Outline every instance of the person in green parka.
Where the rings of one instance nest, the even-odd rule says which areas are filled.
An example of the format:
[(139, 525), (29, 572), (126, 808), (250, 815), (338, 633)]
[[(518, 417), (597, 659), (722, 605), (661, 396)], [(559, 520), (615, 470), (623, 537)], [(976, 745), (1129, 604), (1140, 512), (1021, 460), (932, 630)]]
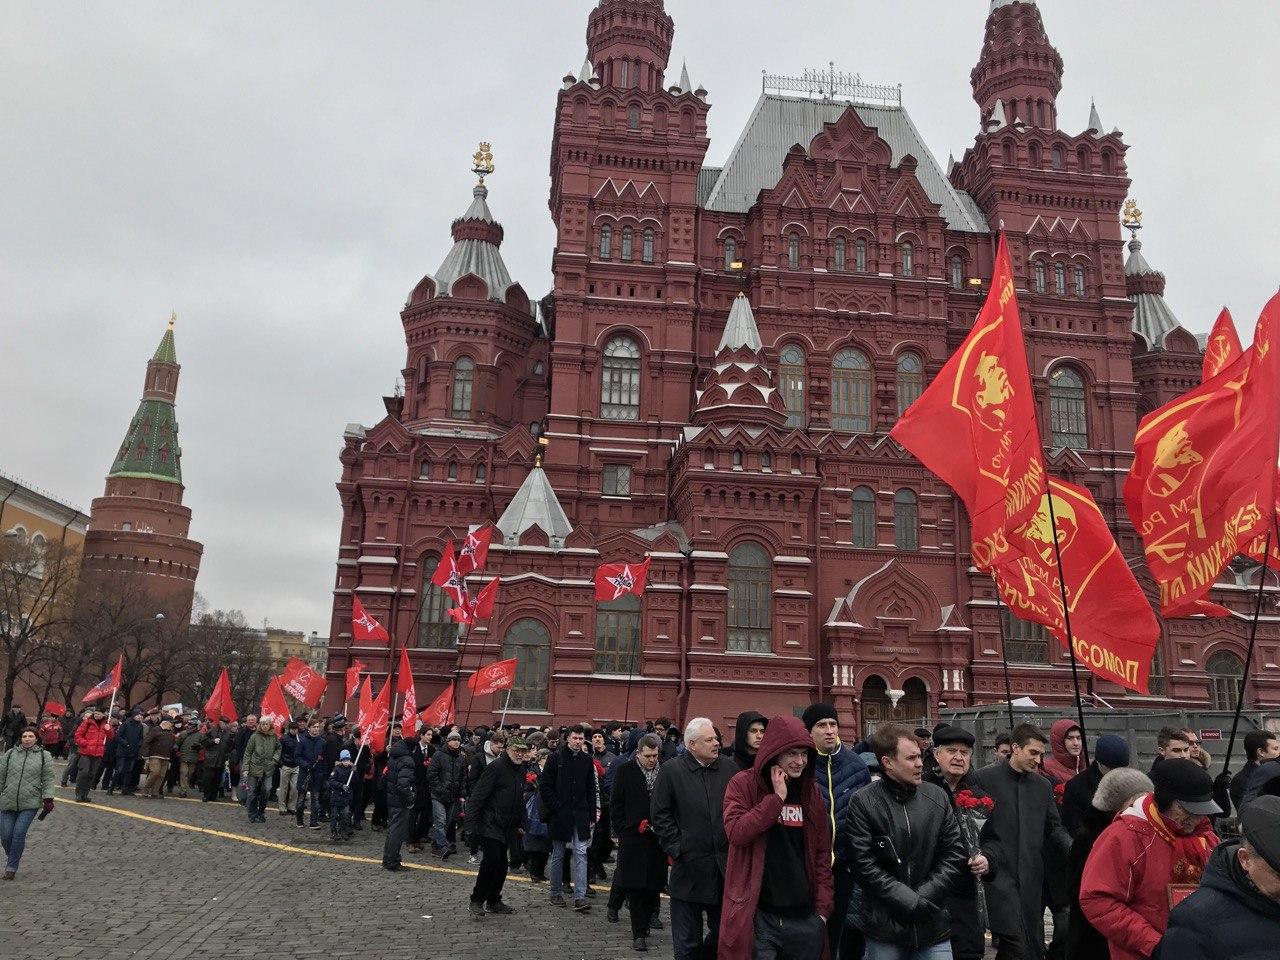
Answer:
[(54, 769), (52, 756), (39, 745), (36, 727), (28, 727), (22, 730), (17, 744), (0, 757), (0, 841), (7, 856), (4, 880), (9, 881), (15, 879), (24, 848), (27, 833), (38, 812), (43, 808), (43, 816), (52, 811), (54, 804)]

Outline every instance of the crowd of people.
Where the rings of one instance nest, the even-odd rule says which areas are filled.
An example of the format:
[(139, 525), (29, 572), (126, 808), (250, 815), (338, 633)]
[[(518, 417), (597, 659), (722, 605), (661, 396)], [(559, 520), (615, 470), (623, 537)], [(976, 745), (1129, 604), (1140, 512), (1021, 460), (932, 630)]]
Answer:
[(71, 727), (51, 717), (18, 730), (0, 761), (0, 830), (8, 858), (5, 879), (15, 878), (29, 824), (54, 809), (54, 756), (68, 754), (61, 780), (86, 804), (95, 790), (158, 800), (196, 793), (203, 802), (240, 802), (250, 824), (266, 824), (271, 806), (296, 829), (324, 830), (339, 845), (364, 828), (384, 831), (382, 867), (403, 870), (402, 856), (465, 857), (477, 870), (466, 909), (477, 923), (516, 912), (502, 897), (509, 871), (546, 885), (548, 906), (586, 914), (607, 885), (606, 920), (620, 924), (625, 906), (633, 949), (643, 952), (663, 925), (663, 893), (676, 960), (980, 960), (991, 942), (1001, 959), (1253, 960), (1280, 955), (1280, 739), (1260, 730), (1244, 737), (1247, 764), (1229, 781), (1210, 777), (1208, 756), (1190, 730), (1165, 728), (1146, 772), (1133, 763), (1129, 743), (1112, 733), (1098, 737), (1088, 752), (1078, 723), (1059, 719), (1047, 733), (1026, 722), (996, 739), (994, 762), (977, 768), (973, 733), (945, 722), (932, 729), (885, 724), (857, 744), (842, 743), (835, 707), (815, 702), (798, 717), (742, 712), (728, 744), (709, 718), (693, 718), (681, 730), (669, 720), (550, 728), (423, 727), (408, 737), (392, 725), (387, 748), (372, 754), (345, 717), (302, 716), (278, 731), (269, 719), (230, 723), (157, 710), (88, 711)]

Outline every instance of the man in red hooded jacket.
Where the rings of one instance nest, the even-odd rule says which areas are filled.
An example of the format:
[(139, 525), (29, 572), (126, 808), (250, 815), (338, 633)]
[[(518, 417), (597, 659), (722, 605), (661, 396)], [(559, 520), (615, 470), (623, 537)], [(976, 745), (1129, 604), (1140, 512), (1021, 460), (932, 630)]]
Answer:
[(820, 960), (826, 941), (826, 923), (832, 908), (831, 835), (822, 800), (814, 780), (815, 753), (810, 735), (798, 718), (781, 715), (770, 720), (752, 767), (736, 774), (726, 789), (722, 811), (729, 847), (720, 930), (718, 960), (750, 960), (758, 942), (768, 945), (779, 960)]

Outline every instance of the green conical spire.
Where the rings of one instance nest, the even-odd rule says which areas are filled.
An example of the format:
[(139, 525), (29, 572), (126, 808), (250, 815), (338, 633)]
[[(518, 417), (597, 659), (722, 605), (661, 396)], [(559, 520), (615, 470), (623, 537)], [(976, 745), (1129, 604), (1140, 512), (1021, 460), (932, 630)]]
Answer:
[(172, 313), (168, 328), (164, 334), (153, 356), (152, 361), (172, 364), (177, 363), (173, 329), (176, 322), (176, 313)]
[(177, 371), (156, 370), (157, 365), (178, 367), (173, 329), (176, 317), (171, 320), (149, 364), (144, 394), (109, 473), (108, 478), (132, 477), (181, 484), (182, 480), (174, 395)]

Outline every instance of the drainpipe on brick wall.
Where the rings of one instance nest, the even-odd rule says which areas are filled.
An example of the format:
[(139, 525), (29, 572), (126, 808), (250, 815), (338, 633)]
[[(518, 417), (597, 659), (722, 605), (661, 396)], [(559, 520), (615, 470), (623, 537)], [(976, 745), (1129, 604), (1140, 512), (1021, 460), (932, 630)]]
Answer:
[(689, 660), (688, 652), (692, 641), (693, 619), (690, 591), (690, 572), (691, 556), (686, 553), (681, 563), (681, 604), (683, 608), (680, 612), (680, 677), (677, 695), (677, 723), (682, 725), (685, 719), (690, 691), (688, 682)]
[(822, 467), (822, 458), (820, 454), (815, 459), (815, 468), (819, 482), (814, 498), (812, 513), (813, 514), (812, 531), (814, 550), (814, 557), (812, 585), (813, 589), (810, 600), (813, 619), (816, 627), (816, 647), (815, 651), (817, 670), (817, 703), (825, 702), (824, 692), (824, 674), (826, 663), (822, 623), (819, 622), (822, 615), (819, 594), (822, 582), (821, 555), (821, 539), (819, 530), (820, 516), (820, 503), (825, 479)]

